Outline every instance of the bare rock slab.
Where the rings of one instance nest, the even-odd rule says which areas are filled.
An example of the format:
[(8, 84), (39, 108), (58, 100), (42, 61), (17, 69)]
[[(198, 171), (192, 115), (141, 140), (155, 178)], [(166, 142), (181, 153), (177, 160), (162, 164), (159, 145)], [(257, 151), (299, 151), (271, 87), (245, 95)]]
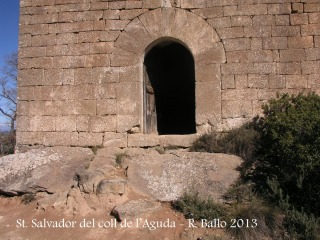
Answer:
[(121, 195), (125, 193), (126, 187), (126, 180), (122, 179), (107, 179), (100, 181), (100, 182), (97, 188), (97, 193), (100, 194), (108, 194), (110, 193), (117, 194)]
[(239, 172), (235, 169), (242, 163), (242, 159), (236, 156), (224, 154), (200, 153), (180, 151), (174, 151), (164, 154), (159, 154), (155, 151), (147, 153), (136, 153), (132, 155), (128, 163), (129, 167), (128, 172), (128, 183), (140, 191), (161, 201), (172, 201), (178, 199), (185, 191), (196, 190), (200, 194), (209, 197), (218, 201), (226, 191), (228, 187), (236, 181), (239, 176)]
[(117, 206), (112, 209), (111, 215), (115, 217), (118, 221), (122, 221), (125, 219), (133, 219), (141, 216), (141, 215), (153, 212), (161, 208), (161, 206), (160, 202), (144, 199), (140, 199), (138, 200), (132, 200), (125, 203), (121, 205)]
[(0, 194), (10, 196), (19, 195), (28, 192), (40, 192), (42, 191), (52, 193), (62, 192), (69, 188), (73, 185), (75, 173), (86, 166), (94, 156), (91, 150), (87, 148), (57, 147), (50, 148), (35, 149), (25, 153), (20, 153), (2, 157), (0, 160)]

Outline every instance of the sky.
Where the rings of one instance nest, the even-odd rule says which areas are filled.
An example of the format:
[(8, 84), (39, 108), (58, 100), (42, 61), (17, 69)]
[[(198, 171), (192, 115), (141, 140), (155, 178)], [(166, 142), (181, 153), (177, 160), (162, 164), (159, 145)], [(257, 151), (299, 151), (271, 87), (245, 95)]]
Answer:
[(3, 66), (3, 60), (4, 56), (8, 55), (15, 51), (17, 51), (18, 47), (18, 39), (19, 17), (19, 0), (0, 0), (0, 59), (0, 65)]
[[(19, 0), (0, 0), (0, 67), (3, 67), (4, 61), (5, 56), (9, 55), (14, 52), (18, 50), (18, 46), (19, 12)], [(2, 117), (0, 115), (0, 130), (3, 130), (3, 124), (7, 121)]]

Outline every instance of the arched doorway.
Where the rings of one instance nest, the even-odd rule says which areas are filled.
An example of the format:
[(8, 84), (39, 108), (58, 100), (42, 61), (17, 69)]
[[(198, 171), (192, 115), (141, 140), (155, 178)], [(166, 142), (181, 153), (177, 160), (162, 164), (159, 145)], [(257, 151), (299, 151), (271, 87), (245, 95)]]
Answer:
[(195, 69), (194, 58), (188, 49), (183, 45), (175, 41), (169, 40), (165, 40), (152, 47), (145, 57), (144, 61), (145, 105), (145, 125), (147, 133), (170, 134), (191, 134), (196, 133), (195, 108)]

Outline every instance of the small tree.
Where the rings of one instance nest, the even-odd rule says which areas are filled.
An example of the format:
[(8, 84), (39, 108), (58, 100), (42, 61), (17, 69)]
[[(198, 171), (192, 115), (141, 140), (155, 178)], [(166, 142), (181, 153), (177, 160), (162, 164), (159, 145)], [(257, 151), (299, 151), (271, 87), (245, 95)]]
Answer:
[(319, 173), (320, 167), (320, 96), (314, 93), (305, 95), (300, 93), (296, 96), (290, 96), (286, 94), (274, 100), (270, 100), (268, 104), (264, 106), (264, 117), (258, 120), (258, 131), (260, 134), (260, 139), (258, 143), (258, 164), (255, 172), (264, 178), (264, 182), (274, 183), (268, 187), (274, 188), (273, 192), (278, 191), (279, 198), (287, 198), (290, 204), (296, 209), (320, 216), (320, 177)]
[(15, 126), (16, 117), (17, 95), (17, 84), (18, 62), (18, 54), (15, 52), (5, 58), (5, 65), (1, 69), (2, 76), (0, 78), (0, 113), (6, 117), (10, 122), (10, 132), (14, 132)]

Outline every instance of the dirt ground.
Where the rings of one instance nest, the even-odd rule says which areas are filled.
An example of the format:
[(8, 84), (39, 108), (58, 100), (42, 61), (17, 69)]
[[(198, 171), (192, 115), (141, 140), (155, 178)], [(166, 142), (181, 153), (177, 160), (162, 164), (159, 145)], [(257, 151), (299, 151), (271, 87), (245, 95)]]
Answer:
[[(141, 239), (156, 240), (195, 239), (216, 239), (212, 237), (207, 238), (208, 235), (215, 236), (223, 235), (222, 231), (218, 229), (196, 228), (189, 227), (188, 221), (179, 213), (171, 209), (169, 203), (162, 203), (162, 208), (151, 214), (144, 216), (143, 219), (129, 219), (125, 222), (118, 223), (108, 212), (99, 212), (85, 216), (76, 216), (60, 214), (54, 209), (50, 209), (45, 211), (37, 210), (37, 203), (34, 201), (26, 205), (21, 202), (21, 197), (9, 198), (4, 198), (0, 197), (0, 240), (64, 240), (77, 239), (96, 240), (103, 239), (124, 240), (131, 239), (129, 240)], [(50, 222), (52, 224), (57, 223), (58, 227), (52, 225), (49, 227)], [(44, 221), (47, 221), (44, 227)], [(156, 221), (153, 226), (153, 221)]]

